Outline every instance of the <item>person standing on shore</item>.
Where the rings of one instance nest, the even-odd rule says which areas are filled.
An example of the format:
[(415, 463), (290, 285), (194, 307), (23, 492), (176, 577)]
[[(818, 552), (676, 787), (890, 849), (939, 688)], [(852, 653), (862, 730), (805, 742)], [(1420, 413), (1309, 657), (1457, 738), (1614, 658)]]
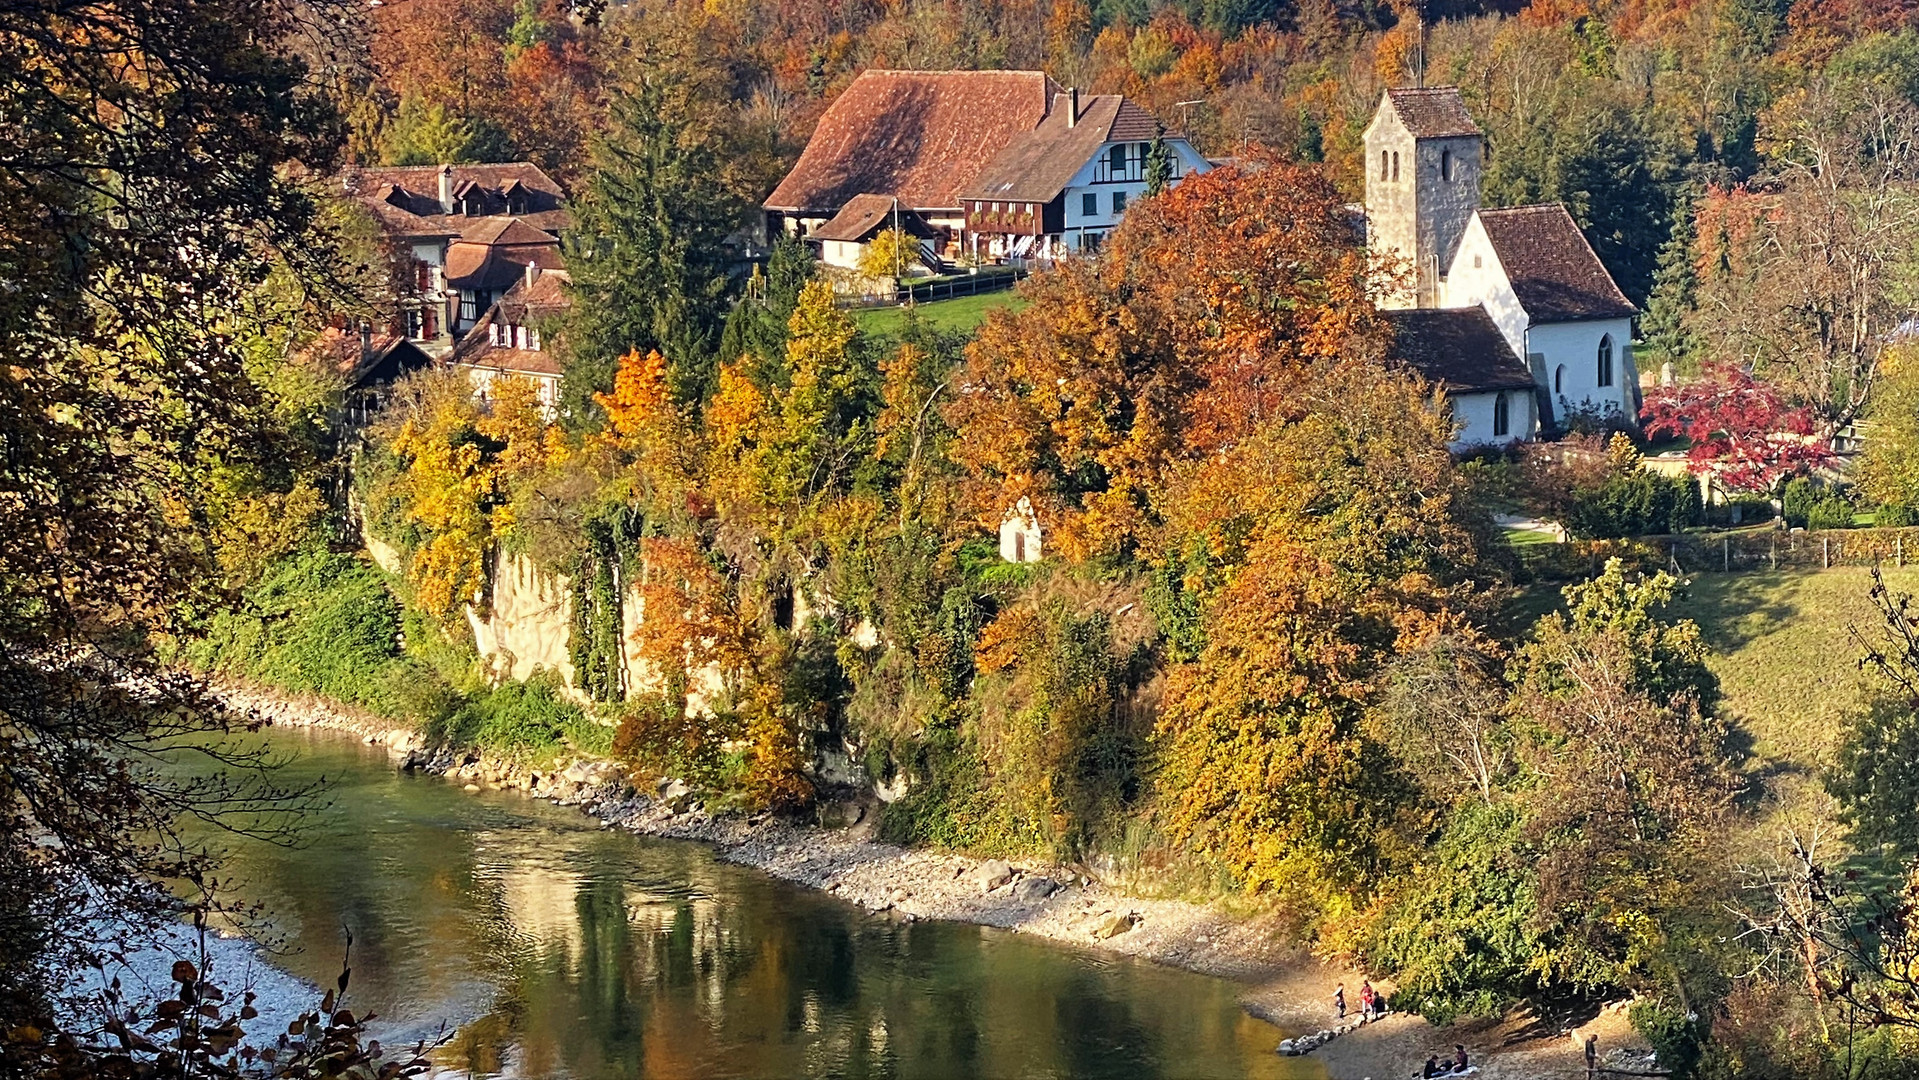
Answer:
[(1361, 1015), (1363, 1021), (1369, 1023), (1376, 1018), (1376, 993), (1369, 980), (1363, 980), (1360, 992)]
[(1336, 988), (1333, 1000), (1337, 1018), (1343, 1020), (1346, 1015), (1346, 1001), (1343, 983), (1339, 983)]

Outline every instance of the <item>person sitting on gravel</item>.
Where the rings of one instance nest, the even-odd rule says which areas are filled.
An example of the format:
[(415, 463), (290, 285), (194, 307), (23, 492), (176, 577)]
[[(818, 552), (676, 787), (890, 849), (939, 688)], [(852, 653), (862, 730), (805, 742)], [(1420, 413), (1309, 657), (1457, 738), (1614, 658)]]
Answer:
[(1469, 1067), (1469, 1060), (1467, 1052), (1463, 1044), (1456, 1044), (1454, 1057), (1451, 1071), (1455, 1073), (1465, 1073)]
[(1442, 1068), (1436, 1056), (1430, 1054), (1421, 1074), (1422, 1079), (1428, 1080), (1442, 1075)]

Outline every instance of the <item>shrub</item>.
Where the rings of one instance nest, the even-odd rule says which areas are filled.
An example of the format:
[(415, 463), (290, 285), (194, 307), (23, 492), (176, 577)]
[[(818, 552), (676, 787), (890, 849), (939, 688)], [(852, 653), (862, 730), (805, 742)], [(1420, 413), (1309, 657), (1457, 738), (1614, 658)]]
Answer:
[(1809, 529), (1816, 530), (1849, 529), (1854, 525), (1855, 509), (1848, 499), (1837, 493), (1829, 493), (1809, 507), (1807, 520)]
[(1597, 488), (1579, 495), (1571, 507), (1566, 524), (1571, 532), (1582, 538), (1595, 539), (1676, 533), (1696, 522), (1699, 512), (1696, 488), (1689, 477), (1667, 477), (1640, 470), (1613, 475)]
[(1898, 504), (1884, 504), (1876, 509), (1875, 524), (1879, 527), (1908, 527), (1919, 523), (1919, 510), (1909, 506)]

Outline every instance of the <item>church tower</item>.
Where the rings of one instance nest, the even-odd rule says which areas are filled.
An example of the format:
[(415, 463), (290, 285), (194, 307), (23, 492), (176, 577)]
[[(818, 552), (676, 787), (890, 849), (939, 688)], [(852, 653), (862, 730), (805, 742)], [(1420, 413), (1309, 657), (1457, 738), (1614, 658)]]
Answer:
[(1441, 300), (1441, 285), (1461, 237), (1479, 205), (1484, 139), (1455, 87), (1388, 89), (1364, 135), (1366, 154), (1365, 209), (1369, 244), (1376, 253), (1395, 255), (1410, 265), (1405, 289), (1380, 301), (1383, 308), (1437, 307)]

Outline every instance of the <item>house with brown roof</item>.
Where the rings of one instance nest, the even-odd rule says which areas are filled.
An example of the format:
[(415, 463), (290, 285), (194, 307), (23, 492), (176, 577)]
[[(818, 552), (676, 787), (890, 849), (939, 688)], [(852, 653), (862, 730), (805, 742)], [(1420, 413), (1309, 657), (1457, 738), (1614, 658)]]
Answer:
[(770, 235), (790, 234), (809, 238), (861, 196), (883, 199), (938, 231), (934, 254), (957, 256), (966, 222), (960, 193), (973, 189), (982, 171), (1019, 135), (1032, 131), (1045, 118), (1060, 87), (1041, 71), (905, 71), (870, 69), (857, 76), (824, 112), (799, 160), (764, 203)]
[(1071, 252), (1093, 251), (1122, 217), (1128, 205), (1146, 194), (1149, 153), (1157, 137), (1171, 160), (1171, 184), (1211, 166), (1181, 135), (1168, 134), (1152, 114), (1123, 95), (1082, 96), (1074, 90), (1056, 96), (1045, 118), (1034, 129), (1014, 137), (963, 193), (969, 242), (977, 254), (999, 257), (1053, 259)]
[(546, 270), (562, 267), (557, 236), (572, 223), (559, 186), (534, 164), (518, 163), (349, 168), (342, 176), (343, 189), (365, 206), (405, 263), (399, 278), (406, 283), (395, 331), (435, 355), (444, 354), (531, 265)]
[(465, 374), (482, 404), (491, 399), (495, 380), (510, 376), (533, 382), (542, 408), (549, 420), (556, 414), (562, 370), (552, 349), (552, 322), (571, 304), (565, 288), (571, 277), (562, 269), (545, 269), (530, 263), (460, 338), (445, 362)]
[(1394, 332), (1396, 357), (1444, 392), (1460, 430), (1453, 444), (1457, 448), (1487, 444), (1500, 445), (1531, 437), (1538, 427), (1534, 379), (1483, 305), (1468, 308), (1446, 309), (1434, 308), (1388, 309), (1382, 312)]
[[(1630, 347), (1635, 306), (1625, 297), (1563, 204), (1491, 209), (1479, 207), (1484, 140), (1455, 87), (1388, 90), (1366, 132), (1366, 233), (1371, 249), (1396, 261), (1402, 272), (1379, 301), (1383, 309), (1480, 310), (1498, 330), (1505, 349), (1493, 348), (1484, 335), (1461, 337), (1439, 346), (1406, 338), (1401, 357), (1445, 385), (1474, 382), (1458, 377), (1469, 368), (1492, 375), (1517, 357), (1532, 379), (1534, 401), (1528, 411), (1509, 404), (1507, 429), (1495, 434), (1490, 407), (1454, 405), (1461, 428), (1455, 446), (1507, 442), (1564, 426), (1573, 417), (1585, 416), (1633, 425), (1641, 403)], [(1459, 355), (1443, 361), (1434, 349), (1454, 349)], [(1531, 413), (1530, 427), (1518, 422), (1521, 412)]]

